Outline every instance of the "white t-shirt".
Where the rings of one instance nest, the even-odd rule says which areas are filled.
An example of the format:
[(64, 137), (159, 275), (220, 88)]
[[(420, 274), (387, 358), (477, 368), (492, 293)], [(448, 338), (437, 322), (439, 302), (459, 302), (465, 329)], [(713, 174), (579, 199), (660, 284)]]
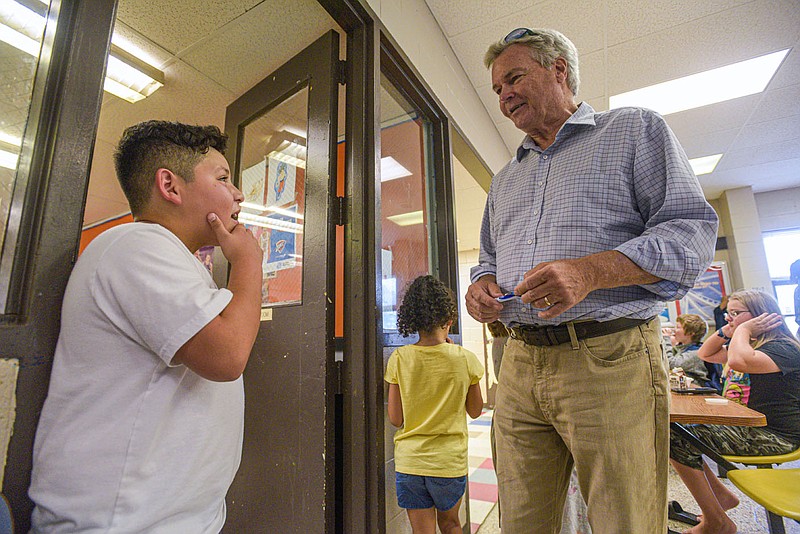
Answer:
[(56, 349), (50, 385), (36, 435), (30, 496), (34, 501), (33, 532), (79, 532), (218, 533), (225, 521), (225, 496), (240, 463), (243, 432), (244, 393), (242, 379), (225, 383), (208, 381), (182, 365), (169, 366), (175, 352), (222, 311), (233, 297), (228, 289), (218, 289), (207, 271), (174, 234), (157, 224), (133, 223), (112, 228), (95, 239), (81, 255), (69, 280), (63, 304), (61, 329)]

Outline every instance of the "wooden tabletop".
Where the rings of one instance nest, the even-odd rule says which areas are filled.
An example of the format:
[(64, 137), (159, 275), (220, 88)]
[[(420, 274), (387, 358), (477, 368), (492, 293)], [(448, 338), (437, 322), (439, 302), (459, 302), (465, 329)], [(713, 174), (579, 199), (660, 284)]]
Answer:
[(718, 395), (713, 394), (707, 395), (681, 394), (671, 392), (670, 422), (674, 423), (697, 424), (713, 424), (739, 426), (766, 426), (766, 419), (765, 415), (735, 402), (731, 401), (724, 405), (712, 404), (705, 402), (705, 398), (709, 397), (716, 398), (722, 398)]

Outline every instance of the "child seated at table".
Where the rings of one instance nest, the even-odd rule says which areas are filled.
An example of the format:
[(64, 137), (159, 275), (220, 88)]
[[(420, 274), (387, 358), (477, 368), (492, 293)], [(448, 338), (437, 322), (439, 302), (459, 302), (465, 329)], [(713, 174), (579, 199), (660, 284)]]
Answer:
[(676, 327), (668, 338), (671, 346), (667, 352), (668, 362), (671, 369), (681, 368), (685, 374), (691, 378), (699, 385), (705, 385), (710, 378), (704, 362), (697, 355), (702, 340), (708, 329), (706, 322), (697, 314), (686, 314), (676, 317)]
[[(777, 455), (792, 452), (800, 446), (800, 410), (796, 402), (800, 395), (800, 344), (786, 326), (777, 303), (771, 295), (755, 290), (731, 293), (728, 304), (728, 323), (705, 341), (698, 352), (701, 359), (718, 363), (726, 363), (735, 371), (750, 374), (749, 407), (764, 414), (767, 420), (767, 427), (711, 425), (692, 425), (689, 430), (705, 443), (723, 455)], [(702, 516), (700, 523), (687, 532), (694, 533), (736, 533), (736, 525), (725, 512), (739, 504), (738, 497), (725, 487), (702, 459), (702, 454), (685, 439), (673, 431), (670, 440), (670, 456), (672, 465), (701, 508)]]

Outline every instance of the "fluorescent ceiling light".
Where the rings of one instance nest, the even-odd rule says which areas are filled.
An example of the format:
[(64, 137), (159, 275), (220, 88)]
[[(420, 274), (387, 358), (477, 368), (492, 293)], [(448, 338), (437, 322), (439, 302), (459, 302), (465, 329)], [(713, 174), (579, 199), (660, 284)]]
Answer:
[(7, 169), (16, 170), (18, 161), (18, 155), (4, 150), (0, 150), (0, 167), (7, 168)]
[(663, 115), (691, 109), (761, 92), (764, 90), (789, 51), (786, 49), (755, 58), (643, 88), (610, 97), (609, 102), (610, 109), (628, 106), (645, 107), (656, 111)]
[(303, 225), (298, 223), (293, 223), (289, 221), (283, 220), (241, 212), (238, 217), (239, 222), (250, 225), (258, 226), (298, 234), (303, 234)]
[(249, 202), (241, 202), (240, 205), (243, 208), (258, 212), (263, 212), (267, 211), (276, 213), (302, 220), (305, 216), (295, 211), (274, 206), (268, 207), (260, 204)]
[(305, 161), (299, 158), (277, 151), (271, 151), (266, 157), (271, 158), (281, 161), (285, 162), (296, 167), (305, 169), (306, 165)]
[(697, 176), (713, 172), (713, 171), (723, 155), (722, 153), (708, 156), (695, 158), (688, 160)]
[(384, 182), (412, 175), (410, 171), (396, 161), (393, 157), (388, 156), (381, 158), (381, 182)]
[[(108, 59), (106, 78), (104, 85), (105, 90), (130, 102), (136, 102), (147, 97), (164, 84), (164, 76), (163, 72), (116, 45), (112, 44)], [(0, 23), (0, 40), (20, 50), (38, 58), (40, 51), (40, 44), (45, 26), (45, 18), (37, 13), (11, 0), (0, 0), (0, 17), (5, 23)]]
[(303, 139), (307, 139), (306, 131), (296, 127), (289, 125), (284, 125), (282, 129), (298, 137)]
[(105, 90), (132, 103), (142, 100), (164, 85), (164, 74), (159, 70), (113, 44), (107, 62)]
[(399, 226), (409, 226), (414, 225), (423, 224), (424, 220), (422, 211), (417, 211), (386, 217)]
[(40, 52), (40, 42), (30, 38), (23, 34), (12, 29), (7, 26), (0, 24), (0, 40), (14, 47), (35, 57), (38, 57)]
[(21, 138), (8, 134), (4, 132), (0, 131), (0, 142), (2, 142), (13, 146), (20, 147), (22, 143)]

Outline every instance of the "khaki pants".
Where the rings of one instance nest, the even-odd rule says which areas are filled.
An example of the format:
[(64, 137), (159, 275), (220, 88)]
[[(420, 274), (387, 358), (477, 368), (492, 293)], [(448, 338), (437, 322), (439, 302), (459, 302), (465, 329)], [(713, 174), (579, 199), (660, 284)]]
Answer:
[(669, 438), (669, 398), (667, 366), (661, 343), (660, 321), (656, 318), (650, 322), (619, 333), (583, 340), (575, 350), (570, 343), (549, 347), (530, 346), (511, 338), (505, 348), (494, 416), (501, 523), (504, 534), (529, 533), (558, 533), (573, 461), (577, 468), (581, 491), (587, 500), (589, 521), (594, 534), (615, 533), (664, 533), (667, 529), (667, 489)]

